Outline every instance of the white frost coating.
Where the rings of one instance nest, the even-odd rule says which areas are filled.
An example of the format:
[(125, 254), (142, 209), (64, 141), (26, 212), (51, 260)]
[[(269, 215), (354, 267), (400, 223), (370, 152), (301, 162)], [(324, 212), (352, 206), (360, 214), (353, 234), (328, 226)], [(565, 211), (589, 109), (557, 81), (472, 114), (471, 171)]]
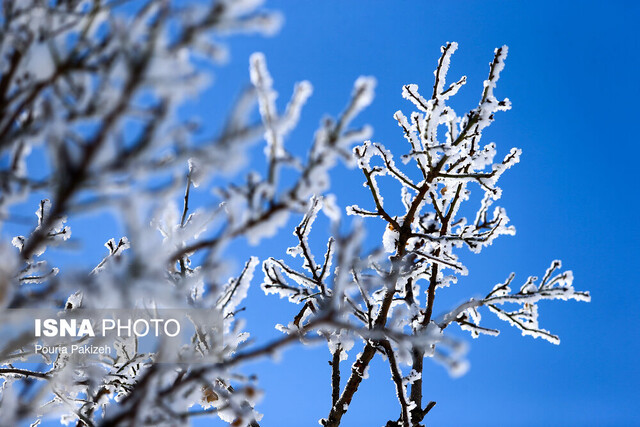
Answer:
[(258, 52), (251, 55), (250, 60), (250, 78), (258, 93), (258, 97), (261, 116), (266, 129), (265, 136), (267, 143), (265, 150), (270, 159), (281, 157), (284, 153), (281, 138), (276, 127), (277, 118), (275, 101), (277, 97), (277, 93), (272, 89), (273, 81), (271, 76), (266, 66), (266, 62), (264, 54)]
[(253, 280), (255, 269), (259, 262), (258, 257), (251, 257), (245, 266), (238, 278), (232, 279), (225, 285), (219, 305), (222, 309), (223, 314), (225, 317), (234, 313), (238, 306), (246, 297), (251, 281)]
[(403, 98), (407, 99), (414, 103), (417, 108), (421, 111), (427, 113), (429, 112), (429, 107), (431, 103), (421, 96), (418, 91), (418, 85), (414, 84), (410, 84), (403, 86), (402, 94)]
[(322, 211), (331, 221), (335, 223), (339, 223), (341, 218), (341, 212), (339, 207), (337, 204), (336, 198), (334, 194), (329, 194), (323, 197), (323, 202)]
[(16, 251), (8, 245), (3, 242), (0, 245), (0, 258), (3, 262), (0, 262), (0, 307), (5, 307), (5, 304), (8, 303), (13, 295), (15, 285), (14, 280), (14, 273), (20, 264)]
[(343, 119), (346, 124), (350, 123), (352, 119), (362, 111), (362, 110), (370, 105), (374, 98), (374, 91), (377, 83), (375, 78), (367, 76), (359, 76), (356, 81), (352, 93), (353, 101), (343, 115)]
[(281, 228), (286, 224), (290, 216), (288, 211), (282, 210), (272, 214), (267, 220), (263, 221), (252, 227), (251, 226), (247, 234), (247, 238), (250, 245), (256, 245), (264, 238), (273, 237), (277, 232)]
[(340, 348), (341, 351), (340, 356), (340, 361), (344, 361), (348, 360), (348, 352), (354, 347), (355, 341), (352, 336), (348, 333), (340, 333), (333, 333), (329, 334), (329, 338), (327, 343), (329, 351), (332, 355)]
[(390, 226), (387, 226), (383, 235), (382, 239), (382, 243), (384, 248), (386, 252), (391, 253), (396, 252), (397, 248), (397, 242), (399, 237), (399, 233)]
[[(449, 88), (444, 92), (442, 94), (441, 99), (446, 100), (456, 95), (462, 86), (466, 84), (466, 76), (462, 76), (459, 81), (456, 82), (451, 84)], [(455, 135), (454, 138), (452, 139), (455, 139)]]
[(370, 378), (369, 377), (369, 367), (371, 366), (367, 366), (364, 370), (361, 376), (362, 380)]
[(73, 294), (66, 300), (65, 307), (67, 309), (74, 309), (80, 307), (82, 302), (82, 294), (81, 292), (77, 292)]
[(256, 9), (264, 4), (264, 0), (223, 0), (221, 4), (224, 4), (225, 12), (233, 16), (241, 16)]
[(289, 156), (284, 149), (283, 139), (298, 123), (302, 108), (313, 91), (312, 86), (307, 80), (296, 84), (292, 97), (282, 117), (278, 117), (275, 101), (278, 95), (273, 88), (273, 80), (267, 68), (264, 53), (253, 53), (250, 59), (250, 73), (251, 81), (257, 91), (261, 117), (265, 127), (265, 138), (267, 142), (265, 153), (269, 161), (287, 160)]
[(340, 311), (345, 303), (344, 298), (348, 295), (350, 286), (353, 282), (352, 270), (349, 267), (355, 268), (359, 262), (360, 246), (364, 238), (365, 234), (364, 228), (360, 224), (356, 224), (354, 231), (345, 238), (341, 239), (340, 245), (337, 250), (337, 259), (340, 263), (342, 267), (338, 266), (335, 268), (333, 280), (333, 289), (331, 302), (334, 309)]
[(304, 258), (304, 262), (303, 267), (310, 272), (314, 271), (316, 266), (313, 254), (304, 250), (309, 248), (308, 237), (311, 230), (312, 226), (316, 219), (319, 211), (323, 208), (323, 199), (319, 197), (313, 196), (310, 202), (310, 207), (304, 216), (302, 221), (299, 226), (295, 228), (293, 235), (299, 239), (299, 243), (297, 246), (288, 248), (287, 253), (294, 257), (298, 255)]
[(442, 93), (450, 66), (451, 57), (458, 47), (458, 45), (455, 41), (440, 48), (443, 55), (442, 55), (437, 69), (433, 72), (436, 79), (436, 83), (434, 91), (438, 95)]
[(277, 13), (271, 13), (256, 20), (259, 25), (256, 29), (255, 23), (250, 21), (246, 23), (243, 22), (244, 15), (254, 12), (264, 4), (264, 0), (223, 0), (225, 15), (232, 18), (238, 18), (238, 22), (232, 27), (236, 31), (251, 33), (257, 31), (266, 36), (271, 36), (277, 33), (281, 27), (283, 22), (283, 17)]
[(23, 63), (24, 64), (23, 71), (27, 73), (34, 78), (35, 81), (43, 81), (52, 77), (55, 71), (56, 66), (52, 57), (50, 48), (46, 42), (37, 42), (28, 50), (28, 54)]
[(283, 118), (278, 125), (278, 129), (281, 134), (286, 135), (298, 124), (302, 108), (313, 92), (313, 87), (310, 82), (306, 81), (295, 84), (294, 93), (285, 111)]
[(490, 78), (484, 81), (485, 93), (485, 99), (495, 99), (493, 91), (499, 78), (501, 73), (504, 69), (505, 65), (505, 61), (508, 53), (508, 47), (505, 45), (500, 48), (496, 48), (494, 52), (495, 52), (496, 56), (494, 62), (495, 66), (491, 75)]
[(197, 159), (193, 158), (188, 160), (189, 178), (192, 185), (197, 188), (200, 184), (204, 177), (204, 172), (201, 167), (198, 163)]
[[(554, 344), (560, 344), (559, 337), (540, 327), (538, 320), (538, 308), (537, 303), (542, 300), (563, 300), (590, 301), (590, 293), (575, 291), (572, 285), (573, 277), (571, 270), (551, 276), (555, 271), (561, 267), (561, 263), (556, 260), (546, 272), (539, 285), (536, 284), (538, 277), (530, 276), (517, 293), (512, 293), (510, 285), (515, 277), (512, 273), (504, 283), (497, 284), (489, 294), (482, 300), (471, 300), (445, 316), (440, 324), (445, 325), (455, 320), (459, 323), (462, 329), (470, 331), (474, 338), (480, 334), (499, 335), (497, 330), (484, 328), (479, 325), (481, 317), (478, 308), (482, 306), (486, 306), (501, 319), (521, 330), (522, 334), (544, 339)], [(512, 311), (502, 307), (504, 304), (518, 306)]]
[[(64, 216), (53, 220), (50, 219), (51, 203), (49, 199), (42, 199), (35, 213), (38, 219), (38, 224), (34, 231), (40, 232), (45, 224), (51, 221), (48, 225), (48, 231), (45, 237), (39, 245), (33, 252), (33, 256), (39, 256), (43, 254), (47, 247), (47, 243), (58, 244), (71, 238), (71, 229), (63, 224), (68, 220)], [(12, 239), (12, 244), (22, 251), (27, 239), (25, 236), (17, 236)]]
[(113, 238), (109, 239), (104, 245), (109, 251), (109, 253), (91, 272), (91, 274), (96, 274), (103, 270), (106, 264), (111, 261), (114, 257), (118, 257), (126, 250), (130, 248), (130, 243), (127, 237), (123, 236), (117, 243)]
[(356, 158), (358, 163), (358, 167), (362, 169), (371, 169), (370, 161), (374, 154), (374, 150), (371, 147), (371, 141), (365, 141), (362, 145), (354, 147), (353, 152)]
[(422, 377), (422, 373), (412, 369), (408, 375), (403, 378), (403, 383), (405, 386), (409, 384), (413, 384), (416, 381), (421, 379)]
[(403, 173), (400, 169), (396, 167), (394, 159), (392, 153), (388, 150), (380, 143), (374, 143), (369, 145), (373, 151), (373, 155), (379, 156), (387, 170), (387, 174), (393, 177), (400, 182), (404, 189), (405, 187), (416, 188), (415, 183)]

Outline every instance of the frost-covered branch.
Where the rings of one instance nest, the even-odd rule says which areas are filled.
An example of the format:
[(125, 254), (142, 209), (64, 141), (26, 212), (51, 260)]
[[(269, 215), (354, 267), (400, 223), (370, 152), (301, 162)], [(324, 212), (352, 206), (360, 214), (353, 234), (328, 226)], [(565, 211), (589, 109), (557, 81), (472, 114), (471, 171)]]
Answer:
[[(496, 50), (478, 105), (464, 116), (458, 116), (447, 103), (467, 82), (464, 76), (447, 87), (446, 80), (452, 55), (458, 44), (450, 43), (444, 46), (435, 73), (435, 82), (429, 99), (423, 97), (417, 85), (404, 85), (402, 95), (418, 109), (408, 117), (398, 110), (394, 116), (410, 146), (409, 152), (401, 157), (405, 165), (415, 161), (417, 172), (396, 163), (394, 154), (380, 143), (368, 141), (354, 148), (353, 154), (372, 199), (372, 207), (349, 206), (346, 213), (370, 220), (378, 217), (385, 226), (380, 245), (388, 255), (385, 259), (381, 252), (354, 257), (356, 232), (347, 240), (335, 238), (337, 257), (332, 264), (334, 273), (324, 274), (328, 268), (316, 264), (308, 242), (310, 226), (320, 210), (321, 199), (312, 199), (312, 208), (294, 233), (300, 243), (288, 252), (303, 259), (302, 269), (297, 269), (282, 260), (271, 259), (263, 263), (265, 292), (278, 294), (303, 307), (301, 311), (283, 332), (290, 333), (331, 309), (334, 329), (319, 332), (327, 339), (332, 358), (332, 404), (328, 416), (320, 422), (326, 426), (339, 426), (366, 373), (370, 363), (378, 352), (388, 360), (402, 416), (386, 425), (420, 426), (435, 402), (423, 406), (423, 359), (428, 357), (444, 365), (454, 376), (463, 374), (468, 367), (465, 345), (443, 332), (454, 321), (474, 336), (481, 334), (497, 335), (499, 331), (479, 325), (479, 308), (484, 306), (528, 335), (537, 336), (556, 342), (558, 338), (538, 326), (538, 302), (542, 300), (565, 299), (589, 301), (589, 293), (574, 291), (570, 271), (553, 276), (560, 263), (555, 261), (537, 287), (533, 277), (516, 293), (512, 293), (507, 284), (499, 285), (483, 299), (471, 300), (438, 319), (434, 319), (438, 292), (454, 283), (468, 272), (457, 254), (464, 245), (476, 254), (500, 236), (516, 234), (504, 209), (492, 206), (502, 195), (497, 183), (504, 172), (519, 161), (520, 149), (512, 148), (502, 161), (494, 162), (497, 152), (495, 143), (482, 143), (482, 132), (493, 122), (495, 113), (510, 109), (509, 99), (499, 101), (493, 94), (507, 55), (506, 46)], [(363, 348), (353, 362), (350, 374), (341, 390), (337, 393), (336, 357), (345, 360), (357, 340)], [(396, 203), (388, 203), (378, 182), (388, 175), (400, 186), (399, 198), (405, 211), (395, 212)], [(462, 205), (469, 201), (473, 183), (484, 195), (475, 215), (470, 220), (460, 214)], [(410, 366), (410, 374), (402, 374), (402, 365)], [(334, 252), (330, 242), (325, 261)], [(504, 307), (516, 304), (515, 311)], [(334, 229), (339, 230), (339, 223), (334, 221)], [(316, 273), (322, 268), (322, 278)]]

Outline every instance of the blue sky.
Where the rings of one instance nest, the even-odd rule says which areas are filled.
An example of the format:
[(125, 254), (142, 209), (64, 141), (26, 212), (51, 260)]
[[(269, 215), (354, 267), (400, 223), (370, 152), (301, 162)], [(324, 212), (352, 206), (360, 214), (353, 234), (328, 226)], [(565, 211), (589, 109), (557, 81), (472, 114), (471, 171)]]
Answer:
[[(450, 79), (466, 74), (469, 80), (454, 102), (460, 114), (476, 105), (494, 48), (506, 44), (511, 50), (495, 95), (512, 99), (513, 110), (499, 114), (484, 138), (496, 142), (501, 156), (514, 146), (523, 149), (522, 161), (501, 179), (502, 202), (518, 232), (515, 237), (502, 237), (480, 255), (464, 257), (470, 272), (454, 289), (443, 291), (438, 308), (442, 311), (466, 297), (482, 294), (514, 271), (519, 279), (542, 274), (552, 259), (561, 258), (565, 267), (574, 271), (576, 289), (591, 291), (592, 303), (551, 302), (541, 305), (541, 326), (561, 336), (561, 346), (523, 336), (504, 323), (500, 337), (469, 338), (471, 371), (460, 379), (451, 379), (441, 366), (426, 362), (424, 398), (438, 402), (425, 421), (432, 426), (487, 425), (531, 426), (640, 425), (640, 413), (635, 409), (640, 370), (636, 362), (640, 346), (635, 307), (640, 299), (639, 274), (635, 264), (639, 231), (635, 217), (639, 211), (636, 170), (640, 152), (633, 127), (637, 121), (639, 47), (636, 29), (640, 8), (636, 2), (482, 1), (284, 1), (268, 1), (268, 7), (282, 11), (286, 22), (280, 33), (272, 38), (244, 37), (231, 41), (231, 61), (216, 73), (216, 85), (200, 99), (198, 115), (216, 117), (248, 78), (248, 56), (254, 51), (264, 51), (282, 106), (296, 81), (307, 79), (314, 84), (314, 94), (303, 113), (302, 123), (286, 142), (294, 152), (304, 153), (323, 114), (340, 112), (358, 75), (374, 75), (378, 80), (375, 102), (362, 114), (360, 122), (374, 125), (374, 140), (404, 153), (405, 143), (392, 115), (398, 108), (410, 113), (412, 105), (401, 98), (401, 85), (411, 82), (430, 89), (440, 46), (449, 40), (459, 42), (459, 51), (453, 56)], [(266, 395), (258, 407), (266, 415), (261, 425), (278, 427), (314, 425), (328, 413), (330, 401), (328, 350), (322, 346), (290, 349), (276, 362), (267, 360), (246, 368), (246, 372), (257, 372)], [(398, 407), (387, 366), (377, 358), (343, 421), (345, 426), (375, 426), (398, 417)], [(257, 276), (246, 305), (247, 327), (260, 342), (276, 335), (270, 325), (289, 322), (294, 311), (287, 302), (262, 295)], [(369, 203), (359, 171), (337, 168), (333, 181), (339, 204)], [(295, 242), (288, 229), (283, 237), (254, 250), (258, 256), (285, 257), (285, 248)], [(92, 239), (105, 241), (115, 234), (107, 227), (90, 229)], [(372, 245), (379, 237), (379, 224), (373, 221), (368, 234)], [(90, 232), (80, 222), (74, 236)], [(218, 425), (216, 421), (202, 420), (196, 425)], [(320, 233), (318, 247), (323, 246), (326, 237)], [(84, 253), (96, 259), (101, 251)]]

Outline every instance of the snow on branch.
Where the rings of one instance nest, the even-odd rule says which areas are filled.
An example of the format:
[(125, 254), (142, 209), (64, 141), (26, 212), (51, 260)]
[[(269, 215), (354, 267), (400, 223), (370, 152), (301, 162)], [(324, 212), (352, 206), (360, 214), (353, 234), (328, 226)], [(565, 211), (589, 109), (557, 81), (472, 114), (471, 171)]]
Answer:
[[(297, 269), (281, 260), (269, 259), (263, 265), (265, 280), (262, 286), (266, 293), (277, 293), (302, 307), (289, 326), (278, 328), (289, 335), (317, 319), (333, 319), (317, 332), (327, 340), (330, 353), (332, 401), (328, 416), (320, 421), (325, 426), (339, 425), (366, 374), (371, 361), (377, 353), (388, 361), (400, 408), (401, 418), (389, 421), (387, 425), (418, 426), (435, 403), (423, 404), (423, 359), (429, 358), (445, 366), (452, 376), (462, 375), (468, 368), (465, 344), (445, 333), (448, 324), (455, 323), (475, 336), (500, 334), (498, 330), (480, 325), (480, 308), (485, 307), (526, 334), (558, 343), (559, 338), (538, 326), (538, 301), (555, 299), (589, 301), (589, 294), (573, 289), (571, 272), (557, 273), (561, 262), (555, 261), (539, 283), (531, 277), (517, 293), (508, 288), (513, 276), (482, 299), (471, 300), (438, 319), (433, 315), (437, 302), (436, 295), (468, 273), (458, 255), (464, 246), (476, 254), (500, 236), (516, 234), (503, 207), (492, 206), (502, 196), (498, 182), (503, 173), (520, 161), (521, 150), (511, 148), (501, 161), (496, 161), (496, 143), (482, 141), (483, 131), (492, 124), (496, 113), (512, 107), (508, 99), (500, 101), (495, 96), (496, 84), (504, 68), (507, 51), (506, 46), (496, 50), (478, 105), (460, 117), (447, 102), (467, 83), (465, 75), (448, 85), (446, 79), (457, 43), (449, 43), (444, 46), (434, 74), (435, 81), (429, 97), (415, 84), (403, 85), (402, 94), (417, 109), (408, 116), (398, 110), (394, 116), (409, 146), (401, 164), (396, 162), (394, 153), (379, 142), (367, 141), (353, 148), (353, 157), (364, 178), (363, 184), (372, 199), (369, 206), (352, 205), (346, 208), (347, 214), (370, 220), (375, 217), (386, 226), (380, 240), (380, 250), (353, 258), (358, 246), (345, 250), (355, 239), (330, 238), (324, 265), (316, 263), (309, 242), (309, 229), (320, 208), (320, 199), (312, 199), (310, 210), (294, 232), (299, 242), (288, 254), (303, 257), (302, 269)], [(359, 340), (363, 349), (353, 360), (350, 377), (342, 385), (338, 364), (350, 358), (348, 352)], [(470, 219), (462, 215), (461, 206), (468, 202), (473, 188), (484, 194), (475, 214)], [(399, 194), (388, 191), (380, 183), (389, 176), (400, 186)], [(333, 274), (325, 275), (327, 262), (333, 257)], [(409, 375), (402, 372), (404, 365), (410, 368)], [(408, 166), (413, 160), (416, 170)], [(394, 197), (403, 203), (392, 203)]]
[[(478, 308), (484, 306), (494, 313), (501, 319), (520, 329), (523, 335), (529, 335), (535, 338), (539, 337), (555, 344), (560, 344), (560, 338), (541, 328), (538, 322), (538, 302), (542, 300), (571, 300), (590, 302), (590, 296), (588, 292), (577, 291), (572, 287), (573, 277), (572, 271), (567, 271), (553, 275), (555, 271), (562, 267), (560, 260), (554, 260), (540, 282), (536, 284), (538, 277), (530, 276), (517, 292), (512, 292), (510, 286), (515, 276), (513, 274), (503, 283), (497, 284), (485, 298), (477, 300), (471, 300), (444, 316), (438, 325), (443, 329), (452, 322), (458, 323), (462, 329), (470, 331), (475, 339), (481, 334), (498, 335), (499, 331), (491, 329), (484, 328), (479, 325), (481, 318)], [(515, 305), (516, 309), (511, 311), (505, 308), (505, 305)]]

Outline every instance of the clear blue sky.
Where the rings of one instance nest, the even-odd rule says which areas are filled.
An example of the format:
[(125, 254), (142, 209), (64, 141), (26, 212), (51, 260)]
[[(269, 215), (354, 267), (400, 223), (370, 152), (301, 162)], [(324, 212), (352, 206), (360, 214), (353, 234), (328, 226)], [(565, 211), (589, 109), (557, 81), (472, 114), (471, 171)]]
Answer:
[[(199, 115), (215, 116), (248, 77), (248, 56), (257, 49), (264, 52), (283, 106), (295, 82), (306, 78), (314, 84), (314, 95), (303, 112), (303, 121), (287, 142), (298, 154), (305, 151), (322, 114), (341, 112), (355, 79), (362, 74), (378, 77), (375, 103), (364, 113), (362, 121), (374, 125), (374, 140), (404, 152), (405, 143), (391, 114), (400, 108), (409, 113), (412, 106), (401, 98), (401, 86), (407, 82), (430, 88), (441, 44), (456, 40), (460, 46), (452, 61), (451, 78), (466, 74), (469, 81), (454, 104), (460, 113), (475, 106), (495, 47), (507, 44), (511, 49), (496, 94), (512, 100), (513, 110), (499, 115), (485, 138), (496, 142), (502, 155), (513, 146), (523, 149), (522, 161), (501, 179), (504, 195), (501, 201), (517, 230), (516, 237), (503, 237), (479, 256), (465, 257), (470, 273), (455, 289), (444, 291), (442, 300), (452, 305), (466, 297), (482, 294), (515, 270), (519, 279), (542, 274), (552, 259), (560, 258), (574, 272), (576, 289), (592, 291), (592, 303), (550, 302), (541, 306), (541, 325), (562, 337), (560, 347), (524, 336), (504, 323), (500, 337), (469, 338), (471, 369), (466, 376), (452, 380), (438, 364), (426, 363), (424, 398), (438, 403), (425, 420), (431, 426), (489, 425), (528, 426), (640, 425), (637, 403), (640, 368), (636, 363), (640, 349), (636, 307), (640, 298), (637, 263), (639, 231), (635, 217), (639, 211), (637, 167), (640, 152), (637, 141), (639, 48), (637, 30), (640, 8), (637, 2), (483, 1), (425, 1), (283, 0), (268, 2), (270, 8), (281, 10), (287, 19), (281, 32), (273, 38), (244, 37), (231, 42), (231, 62), (217, 73), (217, 84), (201, 101)], [(328, 354), (326, 347), (288, 349), (279, 362), (265, 361), (247, 368), (247, 372), (257, 372), (266, 395), (258, 409), (265, 414), (262, 427), (312, 426), (328, 413), (330, 398)], [(386, 364), (377, 359), (344, 419), (344, 426), (378, 426), (398, 416), (398, 407)], [(287, 302), (262, 295), (257, 274), (247, 304), (248, 329), (261, 341), (276, 335), (270, 325), (289, 322), (294, 311)], [(369, 203), (358, 171), (339, 168), (333, 176), (339, 204)], [(294, 242), (289, 230), (285, 230), (284, 237), (256, 250), (256, 255), (285, 257), (284, 249)], [(114, 232), (92, 228), (93, 238), (108, 240)], [(217, 421), (201, 420), (196, 425), (219, 425)], [(373, 244), (377, 229), (374, 223), (369, 234)], [(83, 236), (80, 225), (73, 235)]]

